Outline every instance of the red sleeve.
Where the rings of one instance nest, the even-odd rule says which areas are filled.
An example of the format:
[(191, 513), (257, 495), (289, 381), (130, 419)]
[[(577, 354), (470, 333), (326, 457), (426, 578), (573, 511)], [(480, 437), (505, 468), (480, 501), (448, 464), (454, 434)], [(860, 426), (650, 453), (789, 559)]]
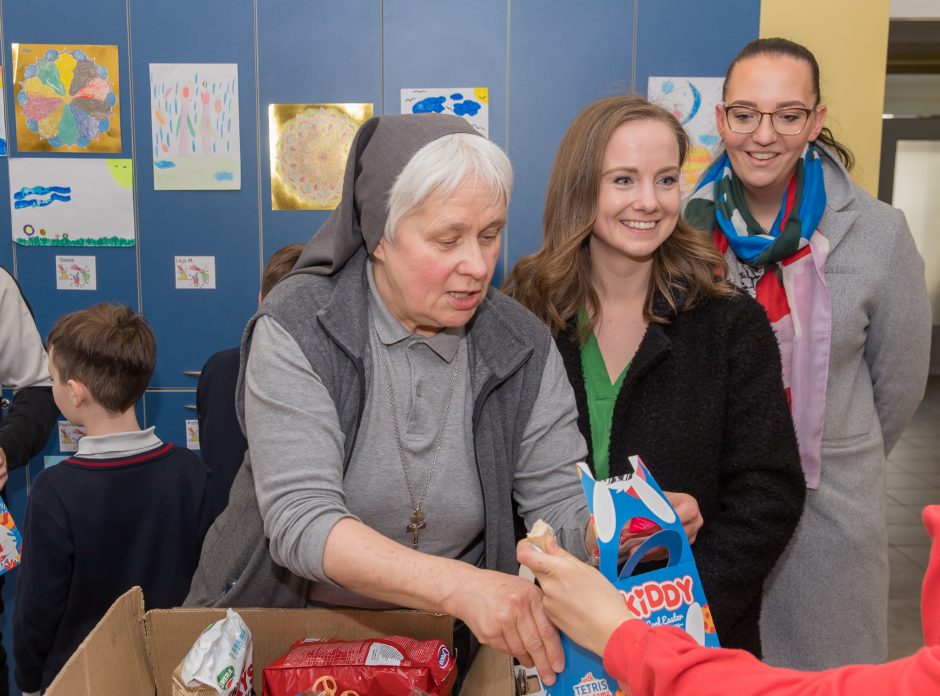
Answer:
[(922, 611), (922, 625), (926, 646), (940, 645), (940, 505), (930, 505), (925, 507), (922, 516), (924, 524), (932, 540), (932, 547), (927, 571), (925, 575), (921, 597)]
[(805, 672), (767, 666), (745, 651), (701, 647), (683, 631), (675, 628), (651, 628), (636, 619), (621, 624), (609, 641), (604, 652), (604, 665), (609, 674), (629, 688), (633, 696), (719, 696), (731, 693), (737, 696), (908, 696), (940, 694), (940, 644), (924, 648), (912, 656), (880, 665), (856, 665), (820, 672)]

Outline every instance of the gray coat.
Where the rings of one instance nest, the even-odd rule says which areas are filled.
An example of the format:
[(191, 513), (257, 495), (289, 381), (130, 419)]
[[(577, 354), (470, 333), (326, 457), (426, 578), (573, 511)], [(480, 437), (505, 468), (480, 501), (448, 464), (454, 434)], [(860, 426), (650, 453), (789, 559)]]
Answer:
[(832, 303), (832, 337), (819, 489), (807, 491), (806, 509), (794, 538), (766, 585), (760, 630), (765, 660), (772, 664), (807, 670), (825, 669), (848, 663), (884, 661), (886, 654), (888, 564), (885, 507), (886, 458), (922, 399), (928, 372), (931, 313), (925, 287), (924, 266), (902, 212), (875, 199), (851, 182), (845, 169), (823, 149), (827, 207), (819, 227), (831, 246), (824, 274)]

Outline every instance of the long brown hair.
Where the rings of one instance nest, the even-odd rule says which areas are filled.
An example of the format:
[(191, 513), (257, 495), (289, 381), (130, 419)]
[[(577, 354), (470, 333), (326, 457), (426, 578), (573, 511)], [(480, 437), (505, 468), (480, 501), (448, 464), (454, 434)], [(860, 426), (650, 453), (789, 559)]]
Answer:
[[(679, 166), (683, 163), (689, 147), (689, 137), (676, 119), (666, 110), (634, 94), (604, 98), (591, 104), (576, 117), (563, 138), (554, 162), (548, 186), (543, 221), (543, 244), (540, 250), (519, 260), (510, 275), (504, 290), (549, 325), (554, 335), (563, 330), (582, 306), (588, 311), (593, 326), (599, 306), (599, 299), (594, 285), (589, 240), (596, 220), (601, 168), (606, 147), (615, 130), (624, 123), (652, 120), (662, 123), (674, 131), (679, 147)], [(725, 262), (708, 236), (689, 227), (680, 217), (675, 229), (653, 254), (651, 278), (643, 310), (644, 320), (653, 323), (669, 323), (669, 317), (655, 311), (657, 295), (665, 300), (673, 314), (693, 307), (714, 296), (731, 296), (735, 291), (723, 280), (726, 270)], [(586, 327), (582, 342), (590, 334), (590, 327)]]
[[(776, 37), (768, 37), (754, 40), (747, 44), (732, 61), (727, 70), (722, 91), (722, 98), (725, 98), (728, 83), (734, 68), (739, 62), (759, 55), (776, 56), (786, 56), (807, 63), (811, 70), (812, 85), (818, 106), (822, 99), (820, 88), (820, 68), (814, 55), (809, 49), (802, 45), (784, 38)], [(835, 152), (848, 172), (853, 168), (855, 161), (854, 155), (848, 147), (836, 140), (830, 129), (824, 126), (815, 140), (822, 143)]]

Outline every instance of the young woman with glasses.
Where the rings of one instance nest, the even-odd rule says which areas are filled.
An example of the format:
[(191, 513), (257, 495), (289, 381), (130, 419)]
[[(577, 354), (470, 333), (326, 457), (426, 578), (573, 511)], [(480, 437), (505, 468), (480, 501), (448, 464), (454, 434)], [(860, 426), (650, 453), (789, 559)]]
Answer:
[(931, 316), (925, 288), (923, 264), (901, 212), (871, 197), (848, 178), (853, 156), (824, 126), (828, 110), (821, 101), (819, 67), (810, 50), (786, 39), (768, 38), (749, 43), (729, 66), (716, 119), (724, 150), (704, 174), (684, 211), (689, 223), (712, 234), (729, 267), (729, 279), (764, 305), (780, 343), (783, 371), (808, 488), (806, 508), (797, 533), (768, 582), (760, 627), (765, 659), (773, 664), (812, 670), (859, 662), (881, 662), (886, 656), (888, 577), (885, 495), (886, 457), (922, 398), (927, 375)]

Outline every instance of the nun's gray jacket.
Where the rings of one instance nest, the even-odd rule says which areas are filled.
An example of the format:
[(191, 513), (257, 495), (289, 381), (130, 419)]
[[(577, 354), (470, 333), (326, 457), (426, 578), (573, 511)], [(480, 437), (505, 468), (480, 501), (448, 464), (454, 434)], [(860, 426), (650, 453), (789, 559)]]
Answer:
[(925, 286), (924, 266), (902, 212), (877, 200), (858, 187), (830, 152), (822, 148), (827, 206), (819, 227), (831, 246), (824, 273), (832, 308), (832, 334), (819, 490), (808, 490), (805, 510), (795, 536), (766, 586), (760, 627), (764, 658), (768, 663), (806, 670), (821, 670), (849, 663), (880, 662), (886, 658), (888, 595), (888, 562), (886, 524), (886, 458), (922, 399), (928, 373), (931, 314)]
[[(515, 522), (513, 503), (514, 476), (524, 433), (539, 394), (544, 368), (554, 346), (548, 329), (524, 308), (492, 288), (466, 329), (470, 387), (473, 393), (472, 431), (474, 451), (484, 503), (484, 540), (483, 567), (510, 573), (517, 572)], [(239, 383), (239, 416), (244, 425), (244, 392), (245, 370), (255, 320), (262, 315), (271, 317), (293, 337), (333, 400), (344, 437), (345, 469), (353, 452), (366, 399), (370, 323), (367, 310), (366, 251), (361, 248), (337, 275), (325, 276), (297, 271), (274, 289), (246, 329), (242, 346), (242, 367)], [(274, 562), (259, 507), (250, 457), (248, 453), (233, 485), (228, 505), (206, 536), (198, 569), (185, 604), (189, 606), (305, 606), (310, 582)], [(577, 475), (572, 465), (570, 479), (557, 481), (558, 488), (573, 491), (580, 539), (559, 537), (563, 544), (583, 556), (583, 529), (589, 515), (578, 490)], [(577, 431), (574, 398), (572, 392), (557, 402), (558, 421), (569, 421), (576, 440), (570, 451), (587, 452)]]

